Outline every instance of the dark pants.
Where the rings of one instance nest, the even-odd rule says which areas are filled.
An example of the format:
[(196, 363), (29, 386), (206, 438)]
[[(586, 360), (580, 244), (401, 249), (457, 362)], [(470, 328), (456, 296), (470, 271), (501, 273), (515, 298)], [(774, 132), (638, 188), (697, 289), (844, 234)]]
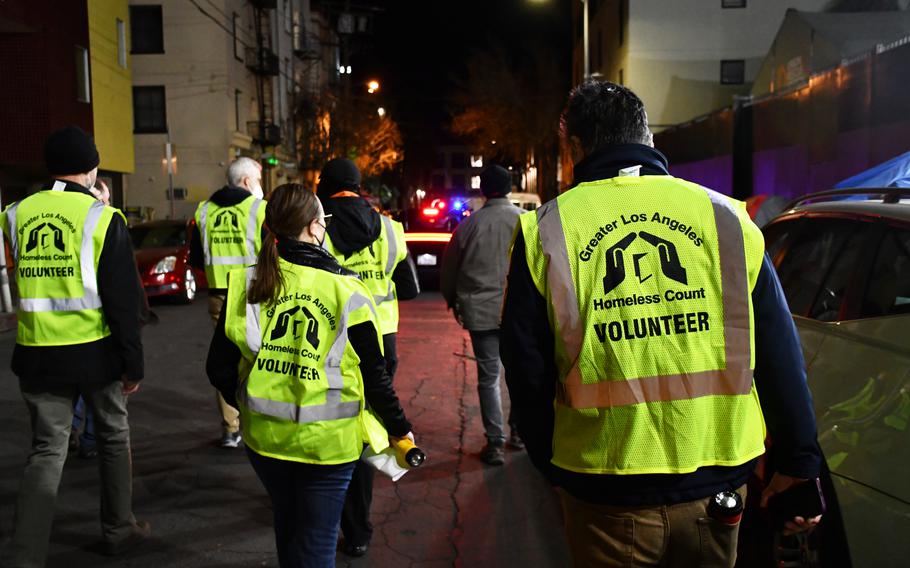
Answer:
[(280, 568), (333, 568), (335, 564), (338, 526), (345, 495), (355, 462), (337, 465), (316, 465), (269, 458), (256, 453), (247, 447), (247, 453), (254, 470), (269, 494), (273, 508), (276, 545)]
[(16, 505), (15, 528), (11, 546), (13, 567), (44, 566), (58, 489), (67, 452), (75, 402), (81, 394), (94, 416), (100, 470), (101, 524), (103, 539), (109, 543), (116, 543), (131, 535), (135, 522), (132, 512), (132, 485), (127, 400), (120, 382), (61, 384), (54, 380), (33, 377), (20, 380), (21, 393), (30, 414), (32, 437), (32, 449), (27, 461)]
[[(373, 527), (370, 521), (370, 511), (375, 473), (375, 469), (362, 460), (358, 460), (347, 494), (341, 519), (341, 529), (348, 544), (356, 546), (369, 544), (373, 533)], [(386, 369), (392, 379), (398, 367), (396, 333), (383, 335), (384, 356), (386, 361)]]

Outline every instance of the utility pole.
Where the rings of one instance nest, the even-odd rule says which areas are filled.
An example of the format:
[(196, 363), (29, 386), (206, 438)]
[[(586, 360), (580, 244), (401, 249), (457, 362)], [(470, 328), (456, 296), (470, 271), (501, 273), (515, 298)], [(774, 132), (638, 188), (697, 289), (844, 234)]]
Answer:
[(590, 65), (590, 52), (589, 29), (589, 19), (588, 0), (581, 0), (583, 13), (583, 53), (584, 75), (584, 79), (587, 80), (591, 78)]

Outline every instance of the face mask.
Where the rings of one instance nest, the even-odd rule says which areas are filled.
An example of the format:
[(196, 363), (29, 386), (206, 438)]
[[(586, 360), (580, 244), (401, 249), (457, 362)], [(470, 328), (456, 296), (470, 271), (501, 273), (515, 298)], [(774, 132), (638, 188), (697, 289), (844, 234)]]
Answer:
[(258, 199), (263, 199), (264, 194), (260, 183), (255, 183), (250, 190), (251, 194)]

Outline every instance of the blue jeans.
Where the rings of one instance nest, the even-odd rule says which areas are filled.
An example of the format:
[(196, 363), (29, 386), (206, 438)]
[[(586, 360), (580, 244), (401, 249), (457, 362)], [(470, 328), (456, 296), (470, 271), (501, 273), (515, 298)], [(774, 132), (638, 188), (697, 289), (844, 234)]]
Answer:
[(82, 428), (79, 436), (80, 448), (82, 452), (94, 449), (96, 446), (96, 442), (94, 422), (92, 411), (85, 403), (81, 395), (74, 406), (72, 425), (73, 430), (79, 431), (84, 422), (84, 428)]
[[(478, 391), (482, 421), (486, 437), (489, 443), (496, 445), (502, 445), (506, 439), (503, 424), (503, 416), (501, 402), (500, 376), (502, 368), (499, 352), (500, 331), (496, 329), (479, 331), (469, 330), (469, 332), (476, 361), (478, 381)], [(510, 413), (508, 425), (512, 426), (512, 418)]]
[(356, 461), (338, 465), (314, 465), (270, 458), (259, 454), (247, 447), (247, 453), (254, 470), (266, 489), (272, 501), (277, 552), (281, 568), (334, 568), (339, 525), (346, 493)]

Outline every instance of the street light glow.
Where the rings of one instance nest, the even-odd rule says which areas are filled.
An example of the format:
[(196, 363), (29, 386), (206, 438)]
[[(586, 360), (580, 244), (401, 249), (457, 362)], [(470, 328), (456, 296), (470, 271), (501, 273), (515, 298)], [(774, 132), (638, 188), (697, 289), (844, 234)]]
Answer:
[(386, 110), (383, 108), (385, 107), (379, 107), (377, 110), (377, 112), (378, 116), (383, 117), (386, 115)]
[(367, 84), (368, 89), (368, 93), (372, 94), (376, 92), (380, 89), (380, 84), (377, 80), (373, 79), (375, 80), (370, 80)]

